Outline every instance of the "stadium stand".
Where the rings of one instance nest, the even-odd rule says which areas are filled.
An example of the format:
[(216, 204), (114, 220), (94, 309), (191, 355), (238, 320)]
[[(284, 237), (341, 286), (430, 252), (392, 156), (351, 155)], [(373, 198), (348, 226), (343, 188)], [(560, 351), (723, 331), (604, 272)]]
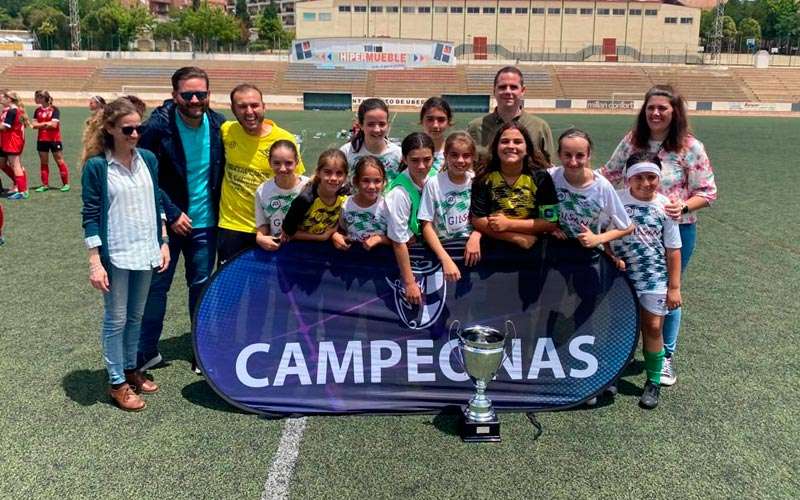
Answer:
[(432, 95), (440, 95), (446, 93), (465, 93), (466, 88), (463, 68), (455, 67), (451, 68), (426, 68), (407, 70), (379, 70), (373, 71), (374, 85), (374, 95), (385, 96), (391, 96), (428, 97)]
[(98, 63), (85, 61), (63, 64), (59, 61), (57, 65), (48, 60), (35, 59), (31, 60), (12, 60), (0, 74), (0, 81), (3, 87), (19, 90), (26, 89), (48, 89), (56, 87), (60, 90), (75, 91), (81, 90), (92, 77), (98, 67)]
[[(161, 87), (170, 87), (170, 77), (181, 64), (171, 61), (161, 63), (148, 61), (144, 63), (136, 61), (128, 61), (122, 63), (116, 62), (101, 68), (84, 90), (88, 90), (96, 92), (107, 91), (119, 91), (124, 87), (134, 88)], [(278, 68), (275, 64), (263, 69), (253, 69), (251, 65), (225, 63), (206, 68), (213, 88), (226, 93), (229, 89), (242, 82), (248, 82), (256, 85), (266, 92), (270, 92), (275, 86)]]
[[(530, 99), (614, 99), (620, 96), (642, 95), (654, 83), (674, 84), (689, 100), (699, 101), (766, 102), (800, 102), (800, 71), (796, 68), (775, 68), (631, 65), (553, 64), (549, 65), (521, 66), (527, 88), (526, 97)], [(493, 78), (500, 65), (466, 65), (453, 67), (398, 70), (374, 70), (321, 69), (309, 64), (277, 62), (202, 61), (194, 63), (207, 68), (214, 92), (225, 94), (238, 83), (247, 82), (256, 84), (267, 94), (300, 95), (304, 92), (344, 92), (355, 96), (418, 97), (446, 94), (486, 95), (491, 93)], [(21, 58), (0, 58), (0, 85), (17, 91), (30, 91), (40, 88), (59, 91), (77, 91), (97, 93), (120, 92), (125, 88), (127, 92), (168, 92), (170, 76), (178, 67), (193, 62), (170, 60), (88, 60)]]
[(365, 96), (370, 95), (367, 90), (368, 78), (368, 72), (364, 70), (332, 69), (320, 69), (308, 64), (288, 64), (283, 77), (283, 84), (279, 86), (279, 94), (297, 95), (305, 91), (315, 91), (348, 92), (358, 96)]
[(562, 93), (560, 97), (569, 98), (604, 99), (612, 99), (615, 94), (643, 95), (654, 83), (641, 68), (636, 66), (590, 66), (555, 66), (554, 70), (561, 85)]
[[(558, 80), (554, 76), (550, 67), (542, 66), (535, 68), (529, 68), (521, 67), (526, 88), (526, 98), (532, 98), (549, 99), (562, 97), (564, 93)], [(474, 66), (470, 65), (465, 70), (467, 92), (471, 94), (491, 94), (493, 85), (494, 76), (501, 66)]]
[(641, 70), (655, 83), (670, 83), (680, 90), (686, 99), (698, 101), (728, 101), (739, 102), (756, 100), (755, 96), (746, 89), (742, 81), (736, 78), (735, 74), (727, 69), (716, 68), (708, 69), (699, 69), (672, 67), (668, 68), (644, 66)]
[(751, 68), (736, 68), (732, 71), (749, 89), (755, 96), (758, 101), (767, 102), (800, 102), (800, 71), (795, 69), (777, 68), (772, 68), (768, 70)]

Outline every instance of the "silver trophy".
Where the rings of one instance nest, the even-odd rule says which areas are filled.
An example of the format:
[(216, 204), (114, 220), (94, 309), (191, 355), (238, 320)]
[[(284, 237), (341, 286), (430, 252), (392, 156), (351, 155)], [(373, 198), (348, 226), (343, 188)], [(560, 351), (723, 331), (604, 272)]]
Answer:
[(506, 340), (512, 335), (517, 337), (514, 323), (509, 320), (505, 322), (506, 333), (493, 328), (479, 325), (468, 327), (461, 331), (459, 321), (451, 323), (450, 332), (458, 337), (463, 366), (476, 388), (476, 392), (464, 409), (461, 430), (461, 438), (466, 442), (500, 442), (500, 424), (490, 399), (486, 396), (486, 389), (504, 360)]

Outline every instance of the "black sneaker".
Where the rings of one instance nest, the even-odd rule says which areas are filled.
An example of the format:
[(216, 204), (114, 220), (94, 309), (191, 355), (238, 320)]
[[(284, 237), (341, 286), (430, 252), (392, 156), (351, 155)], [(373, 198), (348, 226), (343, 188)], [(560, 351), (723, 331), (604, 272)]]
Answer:
[(660, 391), (660, 384), (654, 384), (648, 380), (645, 385), (643, 393), (640, 398), (639, 403), (643, 408), (648, 409), (654, 409), (658, 404), (659, 397)]
[(611, 385), (605, 389), (603, 394), (606, 396), (613, 398), (614, 397), (618, 394), (618, 389), (616, 381), (615, 383)]

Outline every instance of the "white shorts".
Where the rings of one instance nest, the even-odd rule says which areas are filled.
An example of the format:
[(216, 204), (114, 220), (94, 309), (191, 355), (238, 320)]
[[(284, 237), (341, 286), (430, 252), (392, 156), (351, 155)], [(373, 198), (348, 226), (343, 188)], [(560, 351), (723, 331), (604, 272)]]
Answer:
[(650, 313), (657, 316), (665, 316), (668, 312), (666, 297), (666, 292), (662, 293), (650, 293), (648, 292), (642, 293), (641, 292), (637, 294), (641, 306)]

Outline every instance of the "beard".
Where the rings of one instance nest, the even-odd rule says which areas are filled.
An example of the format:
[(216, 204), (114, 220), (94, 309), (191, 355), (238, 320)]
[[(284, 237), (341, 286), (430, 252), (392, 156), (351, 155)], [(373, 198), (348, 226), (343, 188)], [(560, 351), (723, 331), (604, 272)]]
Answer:
[(209, 108), (208, 101), (195, 105), (176, 103), (178, 111), (184, 116), (188, 118), (199, 118), (208, 111)]

